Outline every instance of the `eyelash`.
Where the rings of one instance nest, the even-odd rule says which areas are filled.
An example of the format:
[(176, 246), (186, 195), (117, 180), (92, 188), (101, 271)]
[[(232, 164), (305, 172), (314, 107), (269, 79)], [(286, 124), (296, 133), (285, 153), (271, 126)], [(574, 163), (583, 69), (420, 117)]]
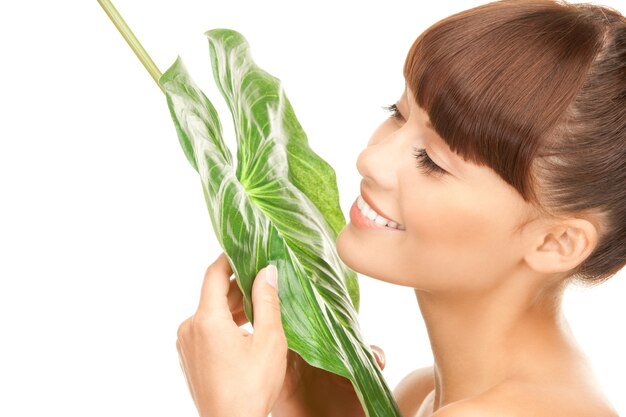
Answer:
[(403, 119), (403, 117), (399, 111), (395, 103), (391, 105), (382, 106), (384, 107), (382, 108), (391, 113), (391, 117), (399, 119)]
[[(426, 175), (436, 174), (439, 175), (443, 175), (448, 172), (440, 167), (432, 160), (428, 154), (425, 149), (421, 148), (414, 147), (413, 154), (415, 158), (417, 163), (417, 167), (423, 170)], [(395, 104), (384, 106), (383, 107), (385, 110), (391, 113), (391, 117), (398, 119), (403, 119), (403, 117)]]
[(413, 152), (414, 158), (415, 156), (417, 162), (417, 166), (423, 170), (426, 175), (436, 174), (439, 175), (443, 175), (448, 172), (440, 167), (430, 158), (425, 149), (415, 147)]

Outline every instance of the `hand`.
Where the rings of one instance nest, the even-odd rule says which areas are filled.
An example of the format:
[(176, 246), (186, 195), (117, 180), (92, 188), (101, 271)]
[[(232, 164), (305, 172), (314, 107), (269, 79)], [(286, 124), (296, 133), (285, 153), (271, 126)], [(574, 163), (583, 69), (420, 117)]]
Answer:
[(282, 388), (287, 364), (287, 342), (282, 326), (277, 289), (264, 278), (264, 272), (270, 268), (262, 269), (255, 279), (252, 290), (252, 302), (255, 325), (253, 334), (238, 326), (247, 321), (243, 312), (242, 295), (234, 280), (229, 280), (232, 270), (226, 256), (223, 252), (207, 269), (202, 287), (200, 301), (196, 313), (179, 325), (176, 345), (180, 361), (191, 395), (201, 417), (223, 417), (228, 416), (267, 417)]
[[(288, 351), (288, 358), (287, 371), (283, 388), (272, 410), (272, 417), (315, 417), (348, 416), (353, 417), (366, 416), (352, 384), (348, 379), (310, 365), (299, 355), (292, 351)], [(372, 345), (377, 363), (381, 370), (385, 368), (385, 357), (384, 352), (380, 347)]]

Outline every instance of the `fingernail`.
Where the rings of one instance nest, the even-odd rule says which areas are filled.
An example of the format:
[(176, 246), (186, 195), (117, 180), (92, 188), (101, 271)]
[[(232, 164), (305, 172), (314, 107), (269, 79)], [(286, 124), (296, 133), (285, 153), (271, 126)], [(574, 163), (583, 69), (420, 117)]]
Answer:
[(265, 278), (268, 284), (275, 288), (277, 288), (277, 270), (275, 266), (271, 264), (266, 267), (265, 272)]
[(383, 356), (377, 351), (376, 350), (372, 350), (372, 351), (376, 358), (378, 363), (381, 368), (385, 365), (385, 360)]

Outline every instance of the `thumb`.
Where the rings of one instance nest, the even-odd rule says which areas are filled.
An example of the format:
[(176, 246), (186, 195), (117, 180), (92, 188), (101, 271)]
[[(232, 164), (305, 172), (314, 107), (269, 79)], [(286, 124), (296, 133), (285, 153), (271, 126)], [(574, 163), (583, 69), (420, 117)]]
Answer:
[[(277, 270), (275, 266), (270, 264), (259, 272), (253, 284), (252, 292), (252, 296), (254, 339), (258, 340), (262, 340), (273, 339), (277, 340), (284, 339), (284, 331), (282, 325), (279, 299), (278, 294)], [(275, 339), (276, 335), (280, 337)]]

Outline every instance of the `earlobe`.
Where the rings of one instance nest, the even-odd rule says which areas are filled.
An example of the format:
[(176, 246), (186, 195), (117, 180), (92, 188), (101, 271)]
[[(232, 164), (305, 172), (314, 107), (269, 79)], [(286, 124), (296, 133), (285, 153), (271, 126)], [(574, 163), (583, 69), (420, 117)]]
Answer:
[(582, 263), (589, 255), (597, 244), (597, 229), (592, 223), (584, 219), (569, 219), (553, 226), (539, 235), (536, 241), (524, 258), (526, 262), (533, 270), (543, 273), (560, 273), (570, 271)]

